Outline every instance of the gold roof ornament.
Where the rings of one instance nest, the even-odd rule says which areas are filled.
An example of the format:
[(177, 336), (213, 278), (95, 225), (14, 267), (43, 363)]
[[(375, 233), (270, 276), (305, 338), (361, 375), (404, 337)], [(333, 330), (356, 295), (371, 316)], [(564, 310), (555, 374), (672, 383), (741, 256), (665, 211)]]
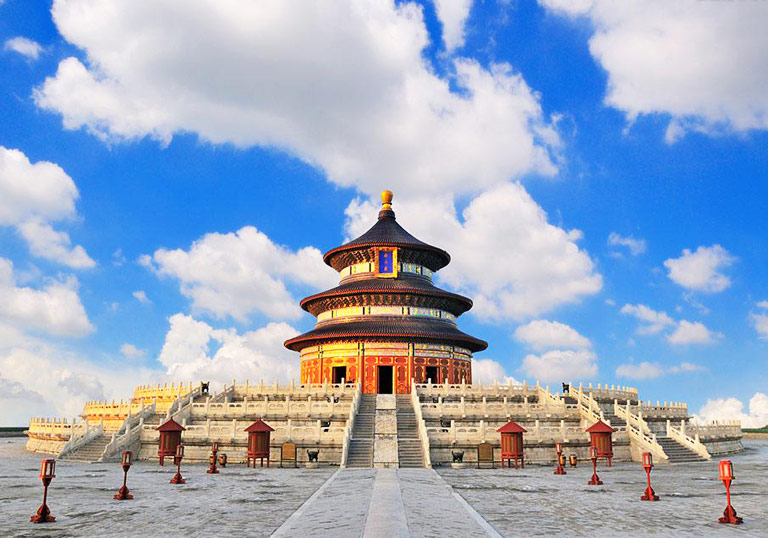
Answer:
[(382, 210), (391, 210), (391, 204), (393, 197), (392, 191), (388, 190), (384, 190), (381, 192), (382, 206)]

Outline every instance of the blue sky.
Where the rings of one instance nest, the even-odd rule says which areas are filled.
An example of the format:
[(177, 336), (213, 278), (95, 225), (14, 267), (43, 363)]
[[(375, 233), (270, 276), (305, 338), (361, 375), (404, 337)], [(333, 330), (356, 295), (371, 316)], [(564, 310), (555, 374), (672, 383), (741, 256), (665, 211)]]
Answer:
[(768, 422), (768, 240), (768, 134), (768, 39), (759, 30), (768, 20), (764, 3), (499, 1), (337, 2), (332, 9), (291, 3), (204, 2), (192, 7), (172, 2), (93, 0), (41, 3), (6, 0), (0, 4), (0, 377), (10, 390), (0, 398), (0, 424), (23, 423), (27, 415), (75, 415), (84, 399), (128, 396), (133, 385), (149, 381), (296, 377), (298, 356), (281, 348), (281, 341), (312, 326), (313, 318), (297, 309), (298, 299), (335, 282), (319, 255), (374, 224), (380, 189), (392, 188), (398, 219), (414, 234), (451, 252), (454, 262), (439, 276), (439, 285), (473, 297), (477, 307), (459, 321), (464, 330), (489, 341), (489, 349), (476, 356), (475, 374), (486, 379), (577, 380), (633, 385), (648, 399), (687, 401), (704, 418), (740, 417), (749, 424)]

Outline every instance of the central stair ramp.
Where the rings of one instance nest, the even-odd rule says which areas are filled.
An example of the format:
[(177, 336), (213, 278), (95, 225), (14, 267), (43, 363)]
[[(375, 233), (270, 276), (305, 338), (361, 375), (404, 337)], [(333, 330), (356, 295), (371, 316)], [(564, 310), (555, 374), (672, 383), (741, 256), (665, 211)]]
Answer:
[(425, 467), (425, 461), (422, 448), (422, 442), (420, 438), (417, 418), (414, 409), (412, 398), (410, 394), (397, 394), (396, 401), (397, 441), (399, 467)]
[(373, 464), (374, 429), (375, 425), (376, 401), (376, 394), (362, 394), (360, 398), (358, 410), (355, 417), (346, 455), (346, 460), (342, 462), (347, 468), (371, 468)]

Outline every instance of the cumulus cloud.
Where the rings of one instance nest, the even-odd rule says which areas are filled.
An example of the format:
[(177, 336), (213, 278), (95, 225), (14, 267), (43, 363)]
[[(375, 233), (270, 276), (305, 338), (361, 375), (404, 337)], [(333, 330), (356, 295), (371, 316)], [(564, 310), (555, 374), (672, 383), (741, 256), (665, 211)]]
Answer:
[(666, 328), (675, 325), (676, 321), (664, 312), (656, 311), (647, 306), (642, 304), (634, 305), (626, 304), (621, 309), (621, 313), (632, 316), (644, 323), (637, 330), (638, 334), (655, 334), (660, 332)]
[(123, 356), (129, 359), (136, 359), (141, 358), (145, 356), (145, 351), (136, 347), (135, 345), (129, 343), (125, 343), (120, 346), (120, 351)]
[(74, 182), (60, 166), (46, 161), (31, 163), (24, 153), (15, 149), (10, 149), (0, 146), (0, 226), (12, 226), (26, 240), (33, 255), (54, 261), (73, 268), (89, 268), (96, 265), (80, 245), (72, 247), (69, 235), (65, 232), (55, 231), (48, 222), (76, 218), (75, 203), (79, 195)]
[[(483, 319), (492, 320), (512, 319), (518, 321), (545, 313), (598, 292), (602, 286), (602, 279), (589, 255), (576, 244), (582, 234), (577, 230), (566, 231), (549, 223), (546, 214), (518, 182), (497, 187), (472, 199), (459, 218), (452, 198), (448, 196), (394, 201), (398, 220), (406, 229), (420, 239), (449, 250), (453, 261), (438, 273), (439, 282), (472, 298), (475, 305), (471, 312)], [(373, 223), (379, 207), (368, 201), (354, 200), (347, 209), (346, 233), (349, 238), (364, 233)]]
[(563, 382), (578, 379), (586, 379), (593, 378), (599, 373), (595, 354), (588, 350), (551, 350), (540, 355), (530, 354), (524, 357), (522, 368), (526, 374), (542, 382)]
[(714, 245), (710, 247), (699, 246), (694, 253), (688, 249), (684, 249), (681, 257), (668, 259), (663, 264), (668, 270), (668, 277), (680, 286), (693, 291), (701, 291), (711, 293), (721, 292), (730, 286), (731, 280), (719, 271), (733, 264), (736, 259), (725, 249), (719, 245)]
[(17, 52), (30, 60), (37, 60), (43, 49), (37, 42), (21, 36), (8, 39), (4, 44), (4, 50)]
[(85, 51), (88, 65), (73, 57), (62, 60), (56, 73), (34, 91), (35, 102), (42, 108), (61, 114), (66, 129), (84, 128), (110, 141), (150, 137), (167, 144), (175, 133), (192, 132), (215, 144), (231, 143), (239, 147), (262, 146), (281, 149), (323, 170), (331, 181), (342, 186), (355, 186), (369, 195), (378, 192), (383, 184), (398, 192), (429, 194), (440, 192), (477, 192), (526, 173), (555, 174), (559, 139), (552, 125), (544, 116), (537, 96), (509, 64), (493, 64), (487, 68), (467, 58), (454, 58), (445, 79), (437, 75), (422, 53), (429, 40), (420, 5), (410, 2), (403, 3), (351, 0), (330, 2), (293, 0), (249, 3), (215, 2), (176, 3), (167, 1), (56, 0), (51, 11), (63, 38)]
[(0, 425), (26, 425), (30, 417), (73, 417), (80, 414), (85, 400), (98, 399), (124, 398), (132, 395), (132, 389), (137, 385), (162, 376), (160, 372), (144, 368), (137, 368), (134, 364), (129, 368), (89, 361), (65, 347), (54, 346), (37, 339), (14, 332), (0, 325), (0, 382), (4, 388), (0, 398)]
[(276, 380), (286, 382), (298, 377), (298, 356), (283, 346), (284, 341), (297, 335), (298, 331), (286, 323), (270, 323), (264, 327), (240, 334), (234, 329), (215, 329), (206, 323), (180, 313), (169, 317), (170, 327), (158, 360), (164, 366), (169, 377), (175, 379), (207, 380), (229, 384), (234, 378), (243, 382), (247, 379), (254, 383), (262, 379), (266, 382)]
[(704, 367), (688, 362), (683, 362), (675, 366), (666, 367), (658, 362), (652, 362), (645, 361), (638, 363), (631, 362), (619, 365), (616, 370), (616, 375), (625, 378), (640, 380), (656, 378), (668, 374), (673, 374), (688, 373), (705, 370)]
[(179, 279), (182, 293), (192, 300), (192, 306), (196, 311), (208, 313), (218, 318), (231, 317), (239, 321), (246, 321), (251, 313), (258, 311), (272, 319), (297, 319), (302, 315), (297, 300), (290, 294), (286, 282), (315, 289), (334, 285), (338, 280), (338, 275), (323, 263), (320, 251), (313, 247), (306, 247), (294, 252), (271, 241), (269, 237), (252, 226), (246, 226), (234, 233), (210, 233), (195, 241), (188, 250), (178, 249), (173, 250), (159, 249), (149, 258), (142, 258), (141, 263), (148, 265), (158, 274)]
[(646, 241), (643, 239), (638, 239), (631, 236), (623, 236), (612, 231), (609, 235), (607, 244), (610, 246), (620, 246), (628, 248), (632, 256), (640, 255), (646, 251), (647, 247)]
[(677, 345), (702, 344), (711, 344), (722, 338), (724, 334), (711, 331), (704, 325), (699, 322), (690, 322), (685, 320), (681, 320), (674, 332), (667, 336), (667, 341), (672, 344)]
[(768, 23), (768, 5), (764, 2), (703, 2), (695, 0), (664, 1), (633, 0), (618, 2), (611, 0), (538, 0), (548, 9), (574, 17), (585, 17), (592, 23), (593, 33), (589, 41), (590, 52), (608, 74), (605, 103), (625, 113), (630, 122), (640, 116), (661, 113), (669, 115), (670, 121), (665, 137), (670, 144), (691, 130), (709, 133), (738, 132), (768, 128), (768, 95), (764, 90), (768, 83), (768, 34), (762, 30)]
[(761, 339), (768, 339), (768, 314), (760, 313), (759, 314), (751, 313), (750, 315), (750, 319), (756, 331)]
[(463, 46), (465, 39), (465, 25), (470, 13), (472, 5), (472, 0), (433, 0), (438, 18), (442, 24), (443, 30), (442, 34), (446, 49), (450, 51)]
[(591, 347), (591, 342), (577, 331), (568, 325), (556, 321), (538, 320), (533, 320), (527, 324), (519, 327), (515, 331), (514, 335), (515, 339), (538, 351), (557, 348), (572, 349), (583, 349)]
[(629, 315), (643, 322), (637, 329), (637, 333), (643, 335), (657, 334), (667, 329), (672, 329), (671, 333), (667, 334), (666, 338), (669, 343), (675, 345), (702, 344), (712, 344), (725, 336), (721, 333), (710, 331), (702, 322), (692, 322), (685, 320), (676, 321), (664, 312), (656, 311), (645, 305), (640, 304), (636, 305), (625, 304), (621, 309), (622, 314)]
[(697, 414), (693, 415), (695, 420), (700, 423), (704, 423), (716, 420), (732, 420), (739, 419), (743, 428), (760, 428), (768, 426), (768, 395), (758, 392), (756, 392), (749, 401), (749, 412), (745, 414), (743, 402), (736, 398), (732, 397), (726, 398), (708, 399)]
[(151, 301), (144, 290), (137, 290), (132, 293), (132, 295), (139, 303), (143, 304), (147, 304), (151, 303)]
[(8, 259), (0, 258), (0, 319), (23, 330), (31, 329), (64, 336), (83, 336), (93, 332), (94, 328), (88, 318), (77, 292), (78, 282), (74, 276), (59, 280), (49, 279), (41, 289), (17, 286), (16, 278), (13, 269), (13, 263)]
[(472, 369), (473, 383), (481, 382), (485, 385), (489, 385), (497, 382), (500, 384), (512, 383), (513, 385), (520, 384), (518, 380), (507, 374), (503, 366), (497, 361), (490, 359), (473, 359), (472, 364)]

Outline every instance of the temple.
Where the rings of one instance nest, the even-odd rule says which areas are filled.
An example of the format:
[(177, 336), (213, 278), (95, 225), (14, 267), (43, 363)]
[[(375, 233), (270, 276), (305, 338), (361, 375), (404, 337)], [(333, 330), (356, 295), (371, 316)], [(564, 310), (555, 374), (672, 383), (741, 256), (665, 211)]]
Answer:
[(397, 223), (392, 206), (392, 192), (384, 190), (378, 220), (364, 235), (325, 253), (324, 262), (340, 274), (340, 285), (301, 300), (301, 307), (318, 319), (312, 331), (288, 340), (285, 346), (301, 354), (301, 383), (344, 382), (361, 383), (363, 393), (409, 394), (412, 382), (472, 383), (471, 353), (487, 349), (486, 342), (462, 332), (457, 326), (457, 318), (472, 307), (471, 299), (437, 288), (432, 281), (433, 274), (448, 265), (451, 256), (445, 251), (416, 239)]

